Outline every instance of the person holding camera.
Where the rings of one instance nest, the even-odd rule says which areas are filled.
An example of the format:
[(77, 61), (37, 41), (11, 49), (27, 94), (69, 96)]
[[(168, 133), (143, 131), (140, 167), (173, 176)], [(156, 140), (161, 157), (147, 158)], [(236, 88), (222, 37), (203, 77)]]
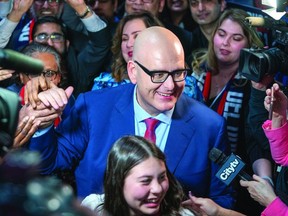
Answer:
[[(240, 54), (242, 49), (254, 46), (263, 47), (263, 44), (256, 31), (246, 20), (249, 15), (244, 11), (240, 9), (226, 9), (220, 17), (211, 38), (207, 51), (203, 50), (196, 52), (193, 56), (197, 57), (192, 63), (193, 72), (192, 75), (197, 79), (198, 85), (203, 94), (205, 104), (225, 118), (227, 123), (228, 136), (230, 143), (231, 151), (239, 156), (248, 163), (247, 168), (253, 170), (258, 175), (270, 179), (272, 178), (272, 170), (270, 160), (271, 156), (269, 151), (264, 153), (260, 151), (259, 155), (254, 155), (254, 151), (250, 150), (250, 145), (253, 145), (259, 139), (255, 136), (265, 137), (264, 133), (260, 134), (251, 132), (251, 126), (247, 118), (249, 111), (248, 103), (249, 104), (251, 89), (251, 81), (242, 76), (238, 71), (240, 66)], [(249, 195), (246, 190), (241, 189), (240, 185), (237, 185), (239, 189), (239, 200), (238, 204), (241, 211), (254, 211), (258, 205), (259, 204), (251, 202), (244, 203), (249, 199)], [(252, 212), (253, 216), (259, 213)], [(253, 205), (249, 208), (246, 207), (252, 204)]]

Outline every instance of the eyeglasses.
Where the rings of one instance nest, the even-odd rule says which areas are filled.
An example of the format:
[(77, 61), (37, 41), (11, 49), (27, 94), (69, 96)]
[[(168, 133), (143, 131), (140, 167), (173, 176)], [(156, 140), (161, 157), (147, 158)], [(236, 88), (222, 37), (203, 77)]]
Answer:
[(61, 0), (39, 0), (35, 0), (35, 3), (39, 5), (45, 5), (43, 4), (47, 1), (47, 3), (51, 6), (55, 6), (59, 4), (60, 1), (61, 3)]
[(58, 71), (50, 70), (46, 70), (41, 73), (44, 77), (51, 79), (55, 79), (55, 78), (59, 72)]
[(40, 43), (47, 42), (49, 38), (50, 38), (53, 43), (59, 43), (64, 41), (64, 35), (59, 33), (53, 33), (50, 35), (49, 35), (45, 33), (41, 33), (35, 36), (34, 37), (35, 41)]
[(43, 76), (52, 80), (56, 78), (57, 74), (59, 73), (58, 71), (50, 70), (46, 70), (44, 71), (40, 74), (25, 74), (31, 79), (38, 76), (43, 75)]
[(195, 0), (190, 0), (190, 5), (193, 7), (198, 7), (201, 1), (202, 4), (206, 4), (213, 3), (213, 0), (203, 0), (199, 1)]
[[(144, 3), (151, 3), (149, 4), (153, 3), (154, 0), (140, 0)], [(130, 3), (134, 3), (138, 0), (126, 0)]]
[(134, 61), (143, 71), (151, 77), (151, 81), (154, 83), (162, 83), (166, 81), (169, 76), (170, 75), (171, 75), (174, 82), (179, 82), (184, 81), (187, 75), (189, 71), (190, 73), (190, 69), (181, 69), (175, 70), (171, 72), (165, 71), (151, 71), (149, 70), (138, 62), (139, 61)]

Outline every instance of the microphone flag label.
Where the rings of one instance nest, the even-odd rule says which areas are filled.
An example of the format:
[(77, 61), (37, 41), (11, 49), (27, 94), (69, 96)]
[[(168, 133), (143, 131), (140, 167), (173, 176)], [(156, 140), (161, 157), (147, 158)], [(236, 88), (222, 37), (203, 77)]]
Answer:
[(245, 164), (240, 158), (232, 153), (221, 167), (217, 173), (216, 172), (216, 177), (220, 179), (221, 181), (227, 185), (229, 185), (236, 177), (243, 168), (244, 168)]

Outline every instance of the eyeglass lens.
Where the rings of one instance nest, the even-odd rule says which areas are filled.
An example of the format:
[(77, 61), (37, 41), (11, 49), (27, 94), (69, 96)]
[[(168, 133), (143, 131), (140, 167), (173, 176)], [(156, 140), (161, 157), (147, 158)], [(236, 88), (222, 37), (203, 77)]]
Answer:
[(63, 42), (64, 38), (64, 36), (62, 34), (58, 33), (53, 33), (50, 35), (49, 35), (45, 33), (41, 33), (35, 36), (36, 41), (40, 42), (44, 42), (48, 41), (49, 37), (53, 42)]

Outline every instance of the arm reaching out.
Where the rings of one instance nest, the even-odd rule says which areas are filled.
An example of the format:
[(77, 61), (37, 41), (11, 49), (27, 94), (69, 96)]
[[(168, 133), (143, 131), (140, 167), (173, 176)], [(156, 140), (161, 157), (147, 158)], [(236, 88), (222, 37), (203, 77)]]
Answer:
[(59, 88), (51, 81), (42, 76), (39, 76), (29, 80), (25, 86), (25, 94), (24, 98), (25, 104), (31, 104), (31, 106), (35, 109), (40, 102), (44, 103), (47, 107), (52, 107), (56, 109), (57, 110), (61, 108), (63, 108), (63, 106), (67, 104), (68, 100), (68, 98), (72, 95), (73, 89), (73, 87), (69, 87), (64, 91), (63, 89)]
[(219, 205), (212, 200), (208, 198), (204, 198), (192, 196), (190, 193), (189, 196), (190, 200), (188, 200), (182, 203), (183, 206), (193, 210), (197, 216), (246, 216), (241, 213), (234, 211), (233, 210), (224, 208)]

